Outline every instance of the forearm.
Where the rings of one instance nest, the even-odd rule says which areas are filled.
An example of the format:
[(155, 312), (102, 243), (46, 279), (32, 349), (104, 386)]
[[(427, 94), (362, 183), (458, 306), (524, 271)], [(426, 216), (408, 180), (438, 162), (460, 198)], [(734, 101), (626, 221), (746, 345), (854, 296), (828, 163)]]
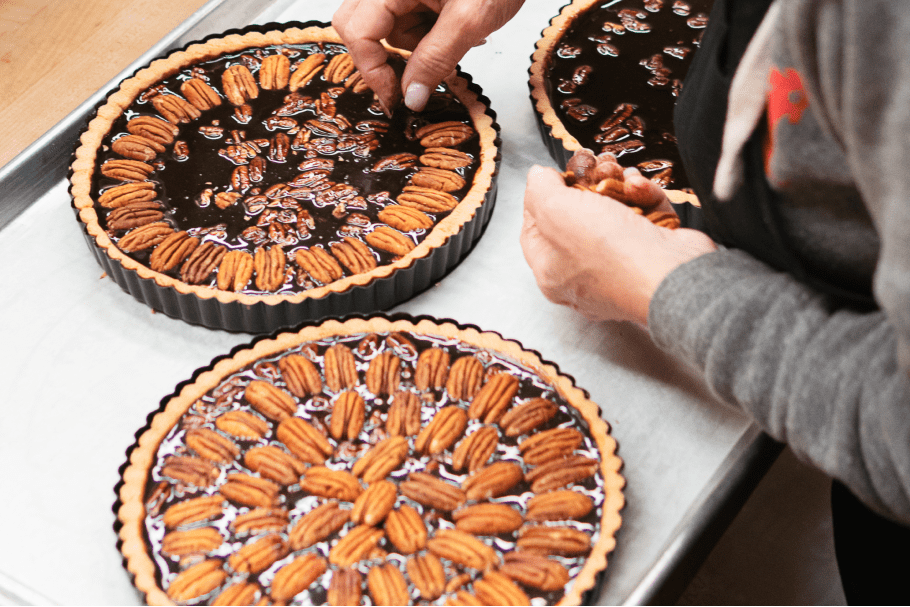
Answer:
[(705, 381), (720, 398), (744, 409), (772, 436), (789, 444), (799, 455), (846, 484), (871, 507), (899, 520), (910, 523), (910, 415), (905, 414), (910, 401), (910, 383), (905, 370), (896, 365), (895, 337), (884, 313), (831, 312), (824, 298), (793, 279), (735, 251), (721, 251), (694, 260), (671, 273), (658, 288), (649, 310), (649, 327), (656, 343), (703, 373)]

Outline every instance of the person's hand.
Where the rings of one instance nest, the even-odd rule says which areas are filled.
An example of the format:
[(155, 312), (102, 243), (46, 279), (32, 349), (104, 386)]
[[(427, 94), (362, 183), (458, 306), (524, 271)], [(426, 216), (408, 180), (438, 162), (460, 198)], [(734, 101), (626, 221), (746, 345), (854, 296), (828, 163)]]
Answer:
[[(371, 88), (388, 111), (394, 109), (404, 93), (405, 105), (416, 111), (422, 110), (435, 87), (454, 70), (457, 64), (470, 48), (482, 43), (487, 36), (503, 26), (516, 14), (525, 0), (345, 0), (333, 17), (333, 26), (344, 41), (365, 83)], [(413, 51), (399, 83), (397, 74), (386, 61), (388, 55), (381, 43), (382, 38), (393, 46)]]
[[(673, 270), (684, 263), (717, 248), (704, 233), (688, 229), (672, 230), (656, 226), (632, 208), (607, 196), (567, 186), (561, 174), (552, 169), (536, 166), (529, 171), (524, 201), (524, 220), (520, 239), (523, 252), (542, 292), (549, 300), (575, 309), (591, 320), (627, 320), (646, 325), (650, 301), (661, 281)], [(651, 203), (658, 209), (673, 210), (662, 191), (633, 169), (625, 169), (623, 175), (628, 189), (636, 191), (643, 199), (653, 195), (657, 200)]]

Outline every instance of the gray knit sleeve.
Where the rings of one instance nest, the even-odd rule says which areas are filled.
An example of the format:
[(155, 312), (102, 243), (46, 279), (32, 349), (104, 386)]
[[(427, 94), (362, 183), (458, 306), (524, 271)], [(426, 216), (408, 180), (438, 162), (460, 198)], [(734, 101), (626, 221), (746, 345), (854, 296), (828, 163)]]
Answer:
[(661, 283), (649, 309), (649, 327), (655, 343), (700, 371), (711, 390), (720, 398), (745, 410), (773, 437), (789, 444), (799, 456), (844, 482), (871, 508), (896, 519), (910, 524), (910, 383), (905, 372), (898, 367), (894, 331), (883, 312), (863, 313), (833, 309), (828, 300), (787, 275), (776, 271), (741, 252), (723, 249), (683, 265)]

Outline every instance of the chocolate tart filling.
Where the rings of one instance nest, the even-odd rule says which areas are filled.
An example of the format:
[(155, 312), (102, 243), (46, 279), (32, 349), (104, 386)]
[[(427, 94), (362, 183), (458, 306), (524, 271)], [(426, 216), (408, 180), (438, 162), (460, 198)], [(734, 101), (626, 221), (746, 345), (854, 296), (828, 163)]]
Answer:
[[(312, 25), (299, 28), (272, 24), (209, 40), (156, 62), (124, 82), (100, 109), (83, 137), (71, 175), (74, 206), (96, 256), (124, 288), (156, 308), (189, 321), (232, 330), (269, 330), (306, 319), (389, 306), (418, 292), (457, 263), (481, 233), (494, 203), (498, 130), (479, 90), (463, 77), (452, 77), (433, 92), (427, 110), (416, 115), (403, 107), (387, 118), (332, 29)], [(441, 264), (427, 261), (440, 249), (453, 249)]]
[(532, 58), (530, 86), (541, 132), (553, 157), (562, 168), (575, 150), (586, 147), (597, 153), (612, 152), (623, 166), (634, 166), (672, 193), (670, 199), (676, 202), (691, 196), (676, 144), (673, 128), (673, 110), (685, 76), (706, 25), (712, 0), (620, 0), (612, 2), (577, 0), (566, 6), (545, 31)]
[(487, 604), (576, 604), (593, 600), (619, 525), (623, 483), (615, 444), (596, 406), (564, 375), (533, 353), (495, 334), (447, 322), (399, 317), (333, 321), (259, 341), (200, 371), (163, 403), (131, 450), (118, 491), (118, 529), (126, 565), (149, 603), (248, 604), (262, 600), (300, 604), (436, 604), (477, 600)]

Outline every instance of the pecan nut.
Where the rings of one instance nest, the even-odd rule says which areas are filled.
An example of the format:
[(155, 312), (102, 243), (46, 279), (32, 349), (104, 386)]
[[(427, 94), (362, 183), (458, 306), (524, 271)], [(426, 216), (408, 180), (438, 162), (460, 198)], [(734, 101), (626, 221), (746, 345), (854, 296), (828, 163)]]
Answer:
[(511, 533), (519, 529), (524, 521), (520, 512), (506, 504), (498, 503), (479, 503), (457, 511), (452, 514), (457, 529), (476, 535), (493, 535)]
[(536, 467), (525, 475), (525, 480), (531, 484), (532, 491), (539, 494), (567, 486), (593, 476), (596, 472), (598, 465), (598, 460), (579, 455), (549, 461)]
[(452, 511), (464, 504), (467, 498), (462, 489), (426, 473), (415, 472), (410, 474), (407, 481), (402, 482), (399, 486), (401, 493), (419, 503), (423, 505), (445, 511)]
[(161, 552), (164, 556), (181, 558), (192, 554), (208, 554), (215, 551), (223, 544), (224, 538), (218, 530), (212, 527), (203, 527), (184, 531), (174, 531), (167, 534), (162, 538)]
[(508, 577), (496, 571), (487, 571), (482, 578), (474, 582), (474, 592), (477, 598), (485, 605), (531, 605), (530, 599), (523, 590)]
[(260, 380), (252, 380), (245, 389), (244, 397), (254, 409), (269, 419), (280, 422), (294, 414), (297, 409), (297, 403), (291, 395), (283, 390), (267, 382)]
[(351, 520), (356, 524), (363, 524), (375, 526), (383, 522), (393, 507), (397, 498), (397, 486), (386, 480), (379, 480), (372, 483), (356, 500), (351, 515)]
[(155, 183), (143, 181), (140, 182), (130, 182), (110, 188), (101, 193), (98, 199), (98, 204), (103, 207), (114, 209), (125, 206), (132, 203), (151, 201), (156, 197)]
[(551, 401), (540, 397), (529, 400), (515, 407), (504, 414), (500, 421), (500, 425), (503, 429), (506, 436), (513, 437), (528, 433), (553, 417), (559, 408)]
[(133, 229), (117, 242), (118, 247), (125, 252), (138, 252), (155, 246), (159, 244), (169, 236), (175, 232), (166, 222), (156, 222)]
[(407, 436), (416, 435), (421, 426), (421, 405), (417, 395), (407, 390), (397, 392), (392, 396), (386, 420), (386, 430), (390, 435)]
[(445, 571), (439, 558), (429, 552), (425, 554), (410, 557), (406, 563), (406, 567), (409, 577), (420, 593), (421, 598), (430, 601), (437, 599), (445, 592), (446, 578)]
[(255, 283), (258, 289), (265, 291), (277, 291), (284, 283), (285, 279), (286, 257), (282, 248), (280, 245), (274, 245), (267, 249), (260, 247), (256, 248), (253, 262), (255, 274)]
[(222, 75), (222, 89), (225, 96), (232, 105), (236, 106), (240, 106), (250, 100), (258, 98), (259, 90), (255, 80), (247, 67), (241, 64), (236, 64), (227, 68)]
[(353, 528), (333, 546), (329, 553), (329, 562), (338, 567), (348, 567), (368, 557), (384, 535), (383, 530), (367, 525), (360, 525)]
[(445, 529), (437, 532), (435, 536), (428, 540), (428, 547), (430, 552), (441, 558), (448, 559), (455, 563), (482, 571), (499, 563), (498, 553), (492, 548), (468, 533), (454, 529)]
[(259, 84), (263, 90), (279, 90), (285, 88), (288, 84), (290, 77), (290, 60), (286, 55), (279, 53), (265, 58), (260, 66), (259, 75)]
[(362, 577), (360, 573), (353, 569), (346, 568), (334, 571), (327, 592), (327, 600), (330, 606), (340, 606), (357, 605), (361, 604), (362, 596)]
[(397, 256), (402, 256), (406, 255), (413, 250), (415, 246), (412, 240), (405, 235), (390, 227), (386, 226), (379, 226), (365, 236), (366, 241), (372, 246), (377, 249), (385, 251)]
[(403, 436), (391, 436), (381, 441), (367, 451), (352, 467), (352, 473), (368, 483), (373, 483), (386, 477), (400, 466), (407, 458), (409, 449), (408, 442)]
[(244, 464), (250, 469), (258, 473), (261, 477), (275, 481), (284, 486), (295, 484), (306, 468), (303, 462), (292, 455), (273, 445), (252, 447), (244, 455)]
[(217, 277), (217, 284), (219, 289), (227, 291), (240, 291), (248, 285), (252, 277), (254, 269), (254, 257), (245, 251), (233, 250), (226, 253), (219, 266)]
[(419, 158), (420, 163), (426, 166), (448, 170), (452, 171), (470, 166), (473, 162), (473, 158), (467, 154), (458, 150), (444, 147), (427, 147)]
[(251, 507), (273, 507), (278, 504), (279, 494), (279, 485), (269, 480), (242, 473), (229, 474), (227, 480), (220, 488), (221, 494), (233, 502)]
[(142, 161), (126, 159), (110, 159), (103, 163), (100, 169), (103, 176), (122, 181), (142, 181), (149, 177), (155, 170), (153, 166)]
[(201, 111), (180, 96), (170, 95), (158, 95), (152, 98), (152, 103), (156, 110), (168, 121), (175, 125), (184, 123), (188, 123), (201, 116)]
[(198, 247), (200, 242), (198, 238), (191, 236), (185, 231), (180, 231), (167, 236), (155, 249), (152, 253), (149, 260), (149, 267), (153, 270), (159, 272), (165, 272), (172, 269), (181, 263)]
[(420, 230), (427, 230), (433, 227), (434, 224), (433, 219), (421, 211), (417, 209), (400, 205), (389, 205), (381, 210), (378, 214), (379, 220), (396, 229), (405, 232)]
[(372, 172), (397, 171), (404, 170), (413, 167), (417, 164), (417, 156), (406, 152), (402, 152), (384, 157), (375, 163), (371, 169)]
[(402, 573), (394, 563), (387, 562), (381, 565), (372, 567), (367, 576), (367, 585), (371, 596), (375, 605), (388, 606), (405, 605), (409, 603), (410, 595), (407, 583)]
[(414, 446), (415, 450), (420, 453), (430, 455), (442, 452), (453, 444), (463, 435), (468, 422), (468, 417), (464, 410), (455, 405), (449, 405), (439, 410), (430, 422), (420, 433), (417, 437)]
[(141, 136), (129, 134), (121, 136), (112, 142), (111, 147), (114, 152), (128, 159), (144, 162), (154, 160), (158, 154), (164, 151), (160, 145), (153, 141)]
[(446, 386), (446, 390), (454, 400), (471, 400), (481, 388), (484, 374), (483, 364), (478, 359), (471, 355), (467, 355), (459, 358), (452, 364)]
[(310, 360), (303, 356), (296, 354), (292, 354), (281, 358), (278, 362), (278, 366), (290, 392), (299, 398), (303, 398), (320, 393), (322, 389), (322, 380), (316, 367)]
[(468, 409), (468, 416), (472, 419), (479, 419), (486, 423), (497, 423), (511, 403), (513, 398), (517, 393), (519, 386), (519, 379), (505, 372), (492, 375), (478, 392), (472, 401)]
[(179, 573), (170, 583), (167, 589), (167, 594), (170, 599), (177, 602), (187, 602), (211, 592), (220, 586), (228, 578), (228, 573), (224, 570), (222, 561), (217, 559), (209, 559), (196, 564)]
[(247, 512), (240, 514), (230, 523), (229, 527), (232, 532), (239, 534), (257, 535), (284, 531), (289, 522), (289, 513), (283, 508), (255, 508)]
[(365, 382), (369, 391), (378, 396), (393, 394), (398, 388), (401, 376), (401, 359), (389, 350), (380, 354), (373, 359), (370, 364), (365, 375)]
[(447, 121), (445, 122), (425, 125), (417, 130), (415, 134), (416, 137), (424, 148), (429, 148), (444, 147), (449, 148), (454, 147), (468, 140), (474, 135), (475, 131), (470, 125), (457, 121)]
[(449, 370), (449, 355), (447, 351), (441, 348), (433, 347), (425, 350), (419, 355), (414, 374), (414, 380), (416, 388), (420, 391), (441, 389), (445, 385)]
[(502, 496), (523, 479), (524, 473), (520, 465), (512, 462), (499, 461), (477, 470), (470, 474), (466, 480), (462, 483), (462, 487), (469, 499), (474, 500), (488, 499)]
[(440, 213), (450, 211), (456, 207), (459, 201), (452, 194), (429, 188), (408, 185), (404, 187), (401, 194), (395, 199), (399, 204), (419, 210), (426, 213)]
[(188, 284), (201, 284), (206, 281), (225, 256), (227, 252), (227, 248), (209, 241), (203, 243), (197, 248), (193, 252), (186, 260), (180, 270), (181, 279)]
[(426, 547), (428, 533), (427, 528), (419, 512), (412, 507), (405, 504), (399, 508), (389, 512), (384, 525), (388, 540), (403, 554), (413, 554)]
[(259, 585), (253, 582), (239, 581), (229, 585), (221, 591), (211, 604), (216, 606), (239, 605), (250, 605), (255, 604), (256, 600), (261, 593)]
[(204, 459), (217, 463), (226, 464), (233, 462), (240, 453), (240, 448), (231, 439), (227, 438), (208, 428), (197, 428), (189, 430), (186, 434), (185, 441), (187, 446), (198, 455)]
[(539, 465), (555, 459), (561, 459), (571, 454), (582, 442), (583, 436), (580, 432), (572, 428), (555, 428), (532, 435), (519, 444), (519, 450), (525, 463), (531, 465)]
[(226, 209), (235, 204), (241, 199), (242, 195), (238, 192), (219, 192), (215, 194), (214, 202), (216, 206), (221, 209)]
[(288, 553), (288, 546), (284, 539), (278, 534), (268, 534), (242, 547), (228, 557), (228, 564), (235, 572), (257, 574), (267, 569), (277, 561), (285, 557)]
[(485, 465), (498, 447), (499, 432), (495, 425), (485, 425), (470, 434), (457, 446), (452, 455), (452, 466), (456, 471), (467, 470), (472, 472)]
[(337, 260), (331, 255), (320, 245), (308, 248), (303, 248), (296, 251), (295, 255), (295, 259), (300, 268), (308, 274), (312, 279), (321, 284), (325, 285), (337, 280), (343, 276), (343, 271)]
[(329, 82), (335, 84), (344, 82), (353, 72), (355, 68), (352, 58), (349, 53), (342, 53), (332, 57), (325, 69), (324, 77)]
[(160, 147), (155, 149), (160, 153), (165, 151), (164, 146), (171, 144), (179, 133), (179, 129), (172, 123), (154, 116), (138, 116), (129, 120), (127, 124), (127, 131), (132, 134), (143, 137), (148, 140), (158, 144)]
[(347, 439), (351, 440), (358, 436), (363, 427), (365, 416), (365, 403), (362, 397), (356, 392), (352, 390), (346, 390), (339, 395), (334, 402), (329, 422), (329, 434), (337, 440)]
[(189, 485), (200, 487), (208, 487), (216, 480), (220, 472), (217, 466), (207, 461), (193, 457), (173, 455), (166, 458), (161, 471), (161, 475)]
[(589, 550), (591, 545), (591, 536), (586, 532), (570, 527), (542, 526), (526, 526), (520, 530), (516, 544), (519, 549), (533, 553), (566, 556), (577, 556), (586, 554)]
[(321, 464), (335, 451), (332, 446), (323, 434), (307, 421), (297, 417), (289, 417), (280, 422), (276, 430), (276, 437), (297, 457), (306, 463)]
[(411, 176), (409, 183), (415, 186), (424, 187), (445, 192), (454, 192), (463, 188), (466, 184), (465, 179), (458, 174), (450, 170), (432, 167), (425, 167), (420, 169)]
[(220, 430), (237, 438), (249, 440), (257, 440), (263, 438), (269, 430), (269, 426), (267, 422), (256, 416), (248, 412), (239, 410), (227, 412), (215, 419), (215, 426)]
[(589, 514), (594, 509), (594, 504), (590, 497), (578, 492), (569, 490), (558, 490), (534, 496), (528, 501), (526, 517), (530, 521), (538, 522), (560, 520), (577, 520)]
[(161, 205), (156, 201), (140, 201), (127, 204), (113, 210), (106, 218), (108, 229), (116, 231), (124, 230), (128, 230), (161, 221), (164, 217)]
[(225, 502), (223, 496), (222, 495), (203, 496), (176, 503), (166, 510), (162, 520), (167, 530), (212, 519), (222, 514)]
[(289, 89), (292, 93), (304, 86), (318, 73), (323, 69), (326, 55), (321, 53), (315, 53), (310, 55), (298, 65), (294, 72), (290, 75), (289, 84)]
[(338, 261), (353, 274), (365, 273), (374, 269), (377, 265), (377, 261), (367, 246), (361, 241), (357, 239), (349, 237), (345, 237), (339, 242), (333, 242), (330, 246), (331, 251)]
[(570, 577), (566, 568), (561, 564), (545, 556), (521, 551), (511, 551), (504, 554), (504, 563), (498, 571), (502, 574), (527, 586), (548, 592), (562, 590), (569, 581)]
[(181, 92), (188, 102), (201, 111), (207, 111), (221, 105), (222, 101), (217, 92), (206, 82), (199, 78), (192, 78), (185, 81), (180, 88)]
[(312, 466), (306, 470), (300, 481), (301, 488), (313, 495), (350, 502), (354, 502), (363, 490), (357, 478), (349, 472), (341, 470), (332, 470), (323, 466)]
[(288, 604), (293, 597), (307, 588), (327, 571), (328, 563), (321, 555), (310, 553), (298, 557), (280, 568), (275, 574), (271, 584), (270, 595), (277, 604)]
[(350, 348), (340, 343), (332, 346), (326, 350), (324, 357), (324, 367), (325, 381), (330, 390), (337, 392), (343, 389), (350, 389), (357, 385), (358, 379), (355, 360)]
[(291, 548), (296, 551), (309, 547), (327, 538), (341, 530), (351, 517), (351, 510), (341, 508), (338, 502), (330, 501), (318, 506), (300, 518), (289, 532), (289, 540)]

